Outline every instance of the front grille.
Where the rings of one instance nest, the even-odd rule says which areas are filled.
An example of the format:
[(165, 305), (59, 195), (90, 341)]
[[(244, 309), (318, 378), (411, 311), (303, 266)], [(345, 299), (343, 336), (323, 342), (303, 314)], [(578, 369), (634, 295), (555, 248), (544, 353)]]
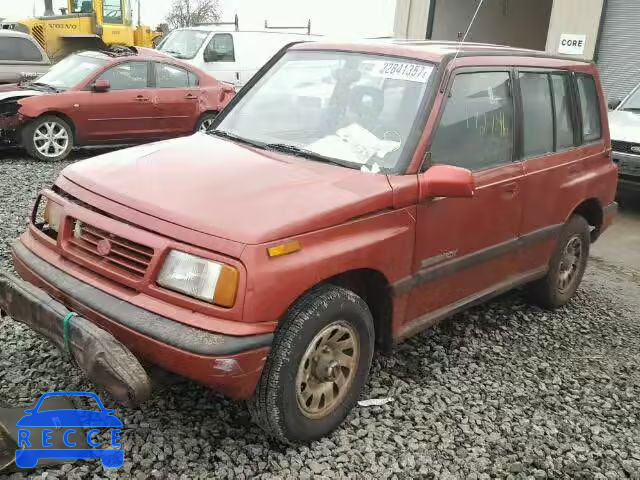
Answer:
[[(615, 152), (631, 154), (640, 155), (640, 143), (633, 143), (629, 142), (619, 141), (612, 140), (612, 148)], [(637, 151), (631, 150), (633, 149), (637, 149)]]
[(32, 29), (32, 35), (45, 50), (46, 48), (45, 35), (44, 31), (44, 27), (41, 25), (35, 25)]
[(73, 229), (68, 245), (69, 252), (98, 264), (106, 269), (126, 276), (134, 280), (139, 280), (144, 276), (154, 255), (154, 249), (108, 232), (74, 219), (72, 223)]

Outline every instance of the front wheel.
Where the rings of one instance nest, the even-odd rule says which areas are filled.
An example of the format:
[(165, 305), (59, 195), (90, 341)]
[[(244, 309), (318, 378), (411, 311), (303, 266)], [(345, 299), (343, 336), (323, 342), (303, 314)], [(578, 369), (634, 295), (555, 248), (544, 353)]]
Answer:
[(59, 117), (54, 115), (46, 115), (36, 119), (28, 124), (22, 131), (22, 144), (32, 158), (42, 161), (59, 161), (65, 159), (72, 150), (74, 143), (73, 131), (71, 127), (66, 121)]
[(209, 113), (205, 113), (198, 121), (195, 131), (205, 133), (209, 132), (212, 128), (213, 123), (217, 115), (214, 111)]
[(587, 265), (590, 243), (590, 232), (588, 222), (581, 216), (574, 214), (563, 227), (557, 243), (555, 251), (550, 262), (547, 276), (527, 286), (526, 293), (532, 302), (546, 308), (553, 309), (565, 305), (575, 293), (580, 284)]
[(256, 423), (278, 440), (288, 443), (309, 442), (327, 435), (340, 425), (355, 404), (367, 380), (374, 349), (374, 332), (372, 316), (365, 302), (353, 292), (337, 286), (321, 285), (312, 290), (298, 301), (284, 318), (277, 332), (254, 397), (249, 403), (249, 408)]

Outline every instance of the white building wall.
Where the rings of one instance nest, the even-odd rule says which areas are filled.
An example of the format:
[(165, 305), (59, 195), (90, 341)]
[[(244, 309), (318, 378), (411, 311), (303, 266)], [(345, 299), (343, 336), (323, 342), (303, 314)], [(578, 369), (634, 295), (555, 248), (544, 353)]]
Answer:
[(549, 53), (557, 54), (562, 34), (569, 34), (586, 35), (585, 49), (582, 57), (589, 60), (593, 59), (595, 50), (603, 7), (603, 0), (555, 0), (553, 5), (547, 39), (546, 49)]

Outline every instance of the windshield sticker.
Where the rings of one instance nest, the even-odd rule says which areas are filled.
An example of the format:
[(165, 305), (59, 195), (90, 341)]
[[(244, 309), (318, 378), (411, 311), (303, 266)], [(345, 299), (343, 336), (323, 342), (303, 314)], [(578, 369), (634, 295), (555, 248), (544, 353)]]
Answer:
[(427, 82), (433, 70), (433, 66), (401, 62), (385, 62), (379, 61), (371, 73), (374, 76), (389, 79), (402, 80), (423, 83)]

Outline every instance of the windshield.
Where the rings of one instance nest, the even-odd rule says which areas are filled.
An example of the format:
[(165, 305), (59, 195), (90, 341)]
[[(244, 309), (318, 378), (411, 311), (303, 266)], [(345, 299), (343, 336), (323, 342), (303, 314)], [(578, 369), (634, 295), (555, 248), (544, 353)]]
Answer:
[[(375, 173), (403, 173), (403, 151), (414, 124), (434, 66), (420, 61), (359, 53), (312, 51), (290, 51), (283, 56), (247, 93), (220, 123), (218, 130), (264, 146), (286, 151), (284, 147), (294, 147), (301, 153), (311, 153), (324, 158), (337, 160), (345, 166)], [(308, 154), (311, 160), (319, 160)]]
[(628, 111), (640, 111), (640, 86), (638, 86), (632, 93), (624, 102), (621, 106), (619, 110)]
[(57, 89), (66, 90), (74, 87), (84, 80), (90, 75), (96, 72), (108, 63), (108, 59), (99, 58), (83, 55), (73, 54), (56, 64), (43, 76), (38, 79), (37, 83), (51, 86)]
[(206, 31), (192, 30), (175, 30), (166, 37), (159, 46), (158, 50), (162, 51), (180, 59), (193, 59), (210, 33)]

